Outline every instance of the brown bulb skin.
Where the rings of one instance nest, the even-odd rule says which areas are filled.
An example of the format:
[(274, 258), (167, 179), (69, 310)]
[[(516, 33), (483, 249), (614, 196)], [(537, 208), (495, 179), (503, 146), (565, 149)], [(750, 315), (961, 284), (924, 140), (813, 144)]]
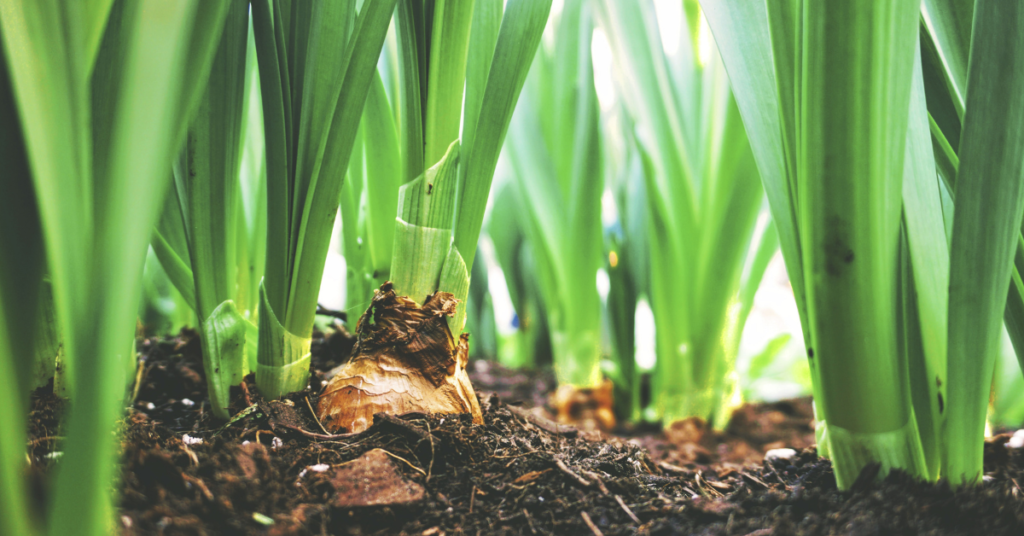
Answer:
[(318, 414), (322, 423), (329, 431), (357, 433), (366, 430), (373, 422), (373, 414), (380, 413), (398, 415), (409, 413), (444, 414), (471, 414), (475, 424), (483, 424), (482, 412), (465, 367), (468, 362), (468, 334), (461, 334), (457, 344), (445, 318), (454, 315), (458, 301), (451, 293), (437, 292), (427, 297), (422, 306), (408, 297), (398, 296), (389, 281), (377, 290), (370, 306), (357, 323), (358, 340), (351, 359), (330, 381), (318, 399)]

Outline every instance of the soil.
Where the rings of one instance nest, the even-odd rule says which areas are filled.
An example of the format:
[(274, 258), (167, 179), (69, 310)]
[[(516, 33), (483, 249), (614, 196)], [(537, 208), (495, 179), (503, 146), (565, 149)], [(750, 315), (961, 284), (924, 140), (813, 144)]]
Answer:
[[(743, 406), (724, 431), (705, 430), (696, 422), (680, 423), (665, 432), (635, 430), (626, 436), (584, 432), (548, 421), (543, 406), (554, 383), (550, 373), (509, 372), (492, 363), (475, 363), (472, 374), (483, 410), (485, 424), (473, 425), (470, 416), (408, 415), (378, 419), (361, 434), (328, 435), (311, 414), (326, 371), (341, 363), (350, 342), (340, 332), (314, 343), (312, 389), (281, 401), (265, 402), (252, 385), (236, 391), (232, 410), (240, 416), (228, 423), (217, 422), (208, 411), (198, 340), (187, 330), (175, 338), (139, 340), (144, 368), (136, 399), (123, 424), (119, 522), (122, 534), (208, 535), (225, 534), (403, 534), (429, 536), (447, 534), (652, 534), (748, 535), (1024, 534), (1024, 449), (1006, 448), (1007, 434), (990, 439), (985, 448), (986, 483), (970, 490), (952, 491), (946, 485), (918, 483), (897, 471), (876, 484), (867, 472), (852, 491), (838, 492), (829, 462), (815, 456), (808, 399)], [(44, 387), (33, 395), (30, 429), (33, 493), (37, 508), (46, 508), (48, 475), (60, 459), (62, 402)], [(783, 446), (798, 450), (793, 458), (764, 461), (764, 451)]]

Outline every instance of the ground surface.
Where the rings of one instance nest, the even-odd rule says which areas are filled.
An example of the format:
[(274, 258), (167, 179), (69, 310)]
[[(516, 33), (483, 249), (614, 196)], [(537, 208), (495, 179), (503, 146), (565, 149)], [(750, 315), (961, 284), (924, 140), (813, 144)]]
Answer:
[[(138, 344), (146, 360), (137, 399), (124, 424), (122, 480), (119, 519), (123, 534), (404, 534), (428, 536), (446, 534), (687, 534), (763, 536), (797, 534), (1024, 534), (1024, 498), (1018, 483), (1024, 481), (1024, 451), (1004, 447), (1007, 436), (997, 437), (986, 446), (986, 471), (991, 481), (976, 489), (954, 492), (942, 485), (923, 485), (896, 473), (876, 485), (867, 480), (851, 492), (837, 492), (829, 463), (815, 456), (809, 402), (803, 400), (743, 407), (725, 432), (708, 432), (689, 422), (662, 433), (632, 431), (632, 437), (605, 436), (557, 426), (543, 418), (543, 411), (522, 408), (545, 404), (542, 392), (554, 386), (550, 375), (510, 372), (488, 363), (474, 366), (474, 380), (484, 409), (485, 425), (473, 426), (468, 418), (415, 415), (379, 420), (368, 431), (354, 436), (324, 438), (312, 415), (317, 387), (281, 402), (264, 402), (252, 388), (248, 395), (238, 390), (234, 409), (244, 415), (225, 426), (208, 413), (198, 342), (186, 333), (175, 339), (149, 339)], [(39, 509), (46, 506), (47, 476), (60, 459), (62, 402), (40, 389), (33, 398), (30, 432), (34, 499)], [(322, 373), (340, 362), (347, 343), (340, 338), (314, 343), (314, 386), (320, 385)], [(795, 447), (800, 453), (789, 461), (762, 462), (764, 450), (779, 447)]]

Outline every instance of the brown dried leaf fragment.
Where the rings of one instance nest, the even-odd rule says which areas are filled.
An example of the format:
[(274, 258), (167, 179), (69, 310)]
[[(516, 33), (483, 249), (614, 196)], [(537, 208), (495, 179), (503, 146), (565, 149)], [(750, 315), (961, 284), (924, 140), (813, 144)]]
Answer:
[(461, 334), (457, 346), (445, 318), (454, 314), (458, 302), (451, 293), (437, 292), (427, 297), (422, 307), (409, 297), (397, 296), (390, 281), (376, 291), (371, 305), (358, 321), (357, 328), (358, 339), (351, 359), (325, 388), (318, 402), (319, 418), (329, 431), (361, 432), (371, 426), (375, 412), (396, 415), (414, 412), (440, 414), (470, 413), (477, 424), (483, 423), (482, 413), (466, 369), (468, 361), (468, 334)]

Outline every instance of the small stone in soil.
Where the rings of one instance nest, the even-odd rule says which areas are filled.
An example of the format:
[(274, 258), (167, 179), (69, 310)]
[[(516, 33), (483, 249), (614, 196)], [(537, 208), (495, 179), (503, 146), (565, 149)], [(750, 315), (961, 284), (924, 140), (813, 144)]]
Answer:
[(357, 459), (345, 465), (334, 468), (331, 481), (337, 493), (331, 504), (336, 507), (345, 508), (381, 506), (403, 506), (421, 502), (426, 495), (423, 487), (402, 477), (395, 464), (384, 450), (378, 448), (369, 451)]
[(796, 450), (789, 448), (778, 448), (776, 449), (772, 449), (766, 452), (765, 456), (765, 460), (771, 462), (779, 460), (783, 460), (786, 461), (791, 460), (797, 456)]

